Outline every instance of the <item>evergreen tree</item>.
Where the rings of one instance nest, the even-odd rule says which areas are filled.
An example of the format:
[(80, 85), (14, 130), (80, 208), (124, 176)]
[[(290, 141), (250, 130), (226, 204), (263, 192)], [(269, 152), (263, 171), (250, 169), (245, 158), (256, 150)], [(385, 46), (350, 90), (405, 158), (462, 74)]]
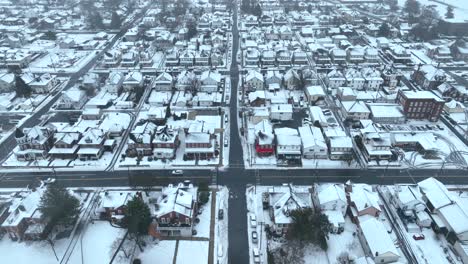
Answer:
[(45, 33), (43, 38), (47, 40), (50, 40), (55, 41), (57, 38), (56, 33), (52, 31), (48, 30), (50, 31), (48, 31)]
[(96, 29), (100, 29), (104, 28), (103, 20), (102, 17), (99, 12), (95, 11), (91, 13), (89, 18), (90, 24), (91, 27)]
[(390, 28), (388, 24), (386, 23), (382, 23), (379, 28), (378, 33), (378, 35), (383, 37), (387, 37), (389, 36), (391, 31), (390, 32)]
[(445, 15), (445, 18), (449, 19), (454, 18), (454, 14), (453, 11), (454, 11), (452, 6), (447, 6), (447, 11)]
[(56, 184), (49, 184), (46, 190), (40, 200), (39, 209), (43, 217), (49, 219), (52, 225), (59, 224), (63, 224), (65, 225), (72, 224), (75, 219), (78, 215), (80, 211), (80, 203), (78, 199), (70, 194), (68, 190)]
[(292, 223), (288, 231), (287, 239), (295, 241), (304, 242), (309, 242), (319, 246), (324, 250), (328, 249), (326, 239), (328, 238), (328, 234), (331, 232), (332, 226), (329, 221), (327, 216), (319, 212), (314, 212), (313, 208), (304, 208), (291, 211), (290, 215), (292, 219)]
[(120, 28), (122, 24), (121, 18), (120, 17), (117, 13), (117, 12), (114, 11), (112, 14), (110, 26), (113, 29), (120, 29)]
[(195, 22), (191, 21), (193, 22), (188, 23), (187, 26), (188, 31), (187, 34), (187, 39), (189, 40), (197, 35), (198, 33)]
[(259, 4), (256, 4), (252, 9), (252, 13), (253, 15), (258, 17), (259, 18), (261, 17), (262, 13), (262, 12), (261, 8)]
[(146, 203), (138, 196), (135, 196), (132, 200), (128, 201), (127, 205), (127, 209), (124, 221), (128, 228), (129, 233), (134, 234), (138, 236), (140, 235), (144, 235), (148, 233), (148, 228), (151, 223), (151, 215), (150, 210)]
[(421, 8), (420, 3), (416, 0), (407, 0), (405, 3), (404, 10), (408, 13), (412, 15), (416, 15), (420, 13)]
[(24, 80), (18, 75), (16, 75), (15, 78), (15, 87), (16, 95), (19, 97), (30, 97), (32, 93), (32, 90), (30, 86), (24, 82)]

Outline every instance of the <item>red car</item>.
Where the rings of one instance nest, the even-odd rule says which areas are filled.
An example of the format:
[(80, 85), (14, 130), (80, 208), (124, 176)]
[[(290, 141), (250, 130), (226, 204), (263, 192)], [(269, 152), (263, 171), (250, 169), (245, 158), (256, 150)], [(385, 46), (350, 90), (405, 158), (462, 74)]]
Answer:
[(421, 240), (425, 239), (425, 236), (422, 234), (415, 234), (414, 236), (413, 234), (413, 239), (416, 240)]

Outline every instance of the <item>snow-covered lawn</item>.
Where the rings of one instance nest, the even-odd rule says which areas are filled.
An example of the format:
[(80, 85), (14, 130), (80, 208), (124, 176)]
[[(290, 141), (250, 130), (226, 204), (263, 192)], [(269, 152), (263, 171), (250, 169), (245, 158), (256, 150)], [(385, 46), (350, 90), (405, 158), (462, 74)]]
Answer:
[[(44, 241), (36, 242), (19, 242), (11, 241), (6, 234), (0, 241), (0, 247), (1, 263), (26, 263), (45, 264), (58, 263), (51, 246), (48, 242)], [(55, 241), (54, 247), (59, 259), (62, 257), (67, 247), (69, 242), (68, 238)]]
[(198, 233), (194, 236), (196, 237), (209, 238), (211, 214), (211, 208), (212, 194), (210, 194), (209, 198), (207, 203), (202, 206), (201, 207), (202, 213), (196, 217), (201, 221), (199, 223), (194, 226), (194, 228), (197, 232)]
[(172, 263), (174, 257), (175, 251), (176, 241), (160, 241), (153, 245), (149, 244), (144, 251), (137, 257), (141, 259), (142, 263), (153, 263), (156, 261), (159, 263)]
[(208, 263), (208, 255), (209, 241), (179, 241), (179, 244), (177, 254), (177, 264), (204, 264)]
[(70, 258), (70, 263), (109, 263), (117, 247), (113, 246), (116, 241), (121, 241), (126, 231), (125, 229), (113, 227), (106, 221), (94, 221), (94, 223), (88, 223), (84, 229), (80, 241), (76, 245)]

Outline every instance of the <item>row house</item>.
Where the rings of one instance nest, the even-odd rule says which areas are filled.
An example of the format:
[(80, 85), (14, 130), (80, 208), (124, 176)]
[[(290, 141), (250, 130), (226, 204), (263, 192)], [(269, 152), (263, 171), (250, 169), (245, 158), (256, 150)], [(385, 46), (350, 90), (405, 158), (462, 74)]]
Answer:
[(426, 53), (428, 56), (438, 62), (451, 62), (453, 59), (450, 48), (446, 46), (438, 46), (434, 47), (429, 47)]
[(264, 79), (263, 75), (259, 72), (255, 70), (250, 70), (245, 77), (244, 84), (245, 86), (251, 90), (262, 90), (264, 87)]
[(22, 130), (20, 129), (16, 129), (15, 134), (15, 140), (17, 144), (17, 148), (14, 149), (14, 154), (17, 159), (21, 161), (32, 161), (44, 159), (48, 158), (48, 151), (52, 148), (53, 142), (53, 136), (55, 131), (51, 127), (34, 126), (34, 127)]
[(358, 120), (369, 119), (370, 113), (370, 111), (364, 102), (360, 101), (342, 101), (341, 104), (341, 108), (342, 114), (344, 119), (349, 120), (357, 121)]
[(258, 50), (256, 49), (247, 49), (245, 57), (245, 63), (243, 63), (247, 66), (258, 66), (260, 61), (260, 54)]
[(347, 56), (347, 54), (345, 50), (339, 48), (335, 48), (330, 50), (330, 56), (334, 64), (346, 64)]
[(121, 60), (120, 66), (123, 67), (134, 67), (139, 61), (139, 55), (137, 51), (133, 49), (131, 49), (123, 54)]
[(359, 64), (364, 62), (365, 60), (364, 56), (365, 54), (364, 49), (361, 47), (356, 46), (354, 47), (350, 47), (346, 49), (347, 57), (348, 62), (354, 64)]
[(444, 99), (449, 98), (458, 101), (462, 103), (468, 102), (468, 91), (466, 87), (462, 85), (456, 85), (446, 82), (437, 87), (437, 91), (442, 95)]
[(184, 91), (191, 88), (193, 86), (198, 82), (198, 79), (194, 72), (183, 70), (177, 77), (177, 81), (175, 85), (176, 90), (180, 91)]

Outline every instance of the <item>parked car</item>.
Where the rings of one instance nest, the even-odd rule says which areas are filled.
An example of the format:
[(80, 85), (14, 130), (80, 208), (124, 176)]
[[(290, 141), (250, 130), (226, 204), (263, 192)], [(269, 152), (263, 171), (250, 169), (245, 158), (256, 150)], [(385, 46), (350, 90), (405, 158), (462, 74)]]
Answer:
[(425, 238), (426, 237), (422, 234), (414, 234), (413, 237), (414, 240), (424, 240)]
[(258, 248), (253, 248), (253, 259), (254, 263), (260, 263), (260, 257)]
[(219, 209), (218, 212), (218, 218), (219, 220), (223, 220), (224, 216), (224, 210), (223, 209)]
[(173, 170), (172, 173), (172, 175), (183, 175), (183, 170)]
[(253, 231), (251, 234), (252, 241), (253, 243), (257, 243), (258, 241), (258, 235), (256, 231)]
[(256, 217), (254, 214), (250, 214), (250, 223), (251, 227), (255, 227), (257, 226)]
[(226, 137), (224, 140), (224, 147), (228, 147), (228, 140)]

